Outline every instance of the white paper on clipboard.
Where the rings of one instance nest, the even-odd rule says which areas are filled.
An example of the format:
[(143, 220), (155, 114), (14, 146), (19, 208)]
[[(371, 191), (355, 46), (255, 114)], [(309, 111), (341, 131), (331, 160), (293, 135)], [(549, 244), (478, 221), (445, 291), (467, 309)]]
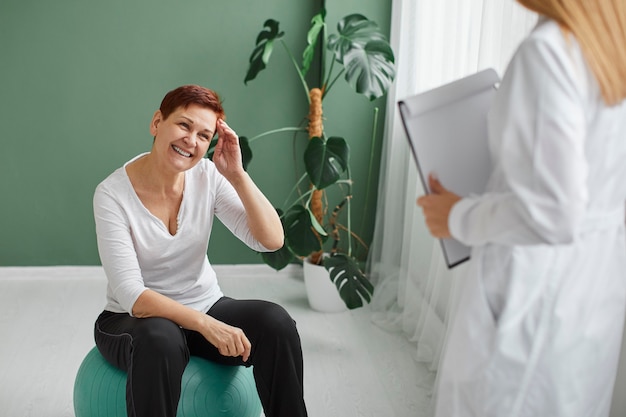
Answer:
[[(398, 102), (400, 112), (412, 153), (417, 165), (424, 189), (430, 194), (427, 178), (430, 173), (435, 173), (441, 182), (446, 188), (463, 197), (484, 192), (492, 168), (488, 148), (487, 115), (500, 79), (494, 69), (487, 69), (453, 82), (405, 99)], [(440, 239), (447, 266), (451, 268), (469, 259), (471, 251), (469, 247), (454, 239)]]

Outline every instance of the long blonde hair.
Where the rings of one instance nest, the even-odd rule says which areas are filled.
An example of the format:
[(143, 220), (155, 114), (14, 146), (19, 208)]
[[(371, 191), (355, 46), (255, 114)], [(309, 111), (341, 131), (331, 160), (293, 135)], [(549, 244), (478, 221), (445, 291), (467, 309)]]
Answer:
[(604, 101), (611, 106), (617, 104), (626, 98), (626, 0), (516, 0), (522, 5), (559, 23), (564, 30), (572, 33), (580, 45), (584, 55), (600, 86)]

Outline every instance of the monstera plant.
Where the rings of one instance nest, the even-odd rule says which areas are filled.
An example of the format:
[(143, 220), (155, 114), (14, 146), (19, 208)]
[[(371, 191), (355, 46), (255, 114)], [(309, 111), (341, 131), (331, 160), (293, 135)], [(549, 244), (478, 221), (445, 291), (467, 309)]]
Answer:
[[(369, 302), (373, 293), (373, 287), (363, 271), (361, 264), (354, 255), (355, 245), (365, 245), (351, 228), (350, 216), (353, 181), (350, 168), (350, 149), (344, 137), (327, 136), (322, 124), (323, 102), (341, 76), (359, 94), (373, 100), (385, 94), (393, 81), (395, 74), (393, 51), (376, 23), (359, 14), (351, 14), (338, 21), (336, 33), (328, 34), (324, 9), (312, 18), (301, 61), (297, 60), (283, 39), (286, 34), (280, 30), (278, 21), (270, 19), (265, 22), (262, 31), (258, 34), (244, 83), (254, 80), (267, 66), (278, 44), (282, 45), (302, 83), (304, 99), (308, 101), (309, 111), (306, 125), (279, 128), (259, 134), (249, 139), (243, 137), (242, 142), (248, 161), (251, 156), (250, 144), (255, 140), (273, 133), (289, 131), (309, 136), (302, 162), (306, 172), (295, 184), (291, 199), (280, 212), (285, 232), (285, 245), (279, 251), (261, 255), (267, 264), (278, 270), (297, 259), (308, 259), (311, 263), (323, 265), (329, 272), (330, 278), (337, 288), (341, 298), (350, 309), (362, 306), (364, 301)], [(319, 86), (312, 87), (306, 82), (316, 54), (320, 54), (317, 63)], [(334, 186), (340, 191), (331, 193), (338, 201), (329, 212), (327, 190)], [(338, 220), (346, 217), (346, 226)]]

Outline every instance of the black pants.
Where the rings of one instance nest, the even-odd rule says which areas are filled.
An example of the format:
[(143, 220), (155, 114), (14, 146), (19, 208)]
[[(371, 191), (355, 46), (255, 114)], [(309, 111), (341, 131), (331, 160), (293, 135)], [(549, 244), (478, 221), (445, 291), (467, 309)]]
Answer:
[(199, 356), (218, 363), (235, 366), (252, 366), (257, 389), (266, 417), (296, 417), (307, 416), (303, 395), (303, 364), (300, 340), (294, 321), (282, 307), (271, 302), (256, 300), (239, 300), (223, 297), (206, 313), (218, 320), (242, 329), (252, 345), (250, 357), (245, 364), (240, 357), (225, 357), (198, 332), (183, 329), (172, 321), (162, 318), (135, 318), (125, 313), (102, 312), (95, 324), (95, 342), (100, 352), (108, 362), (127, 372), (126, 400), (128, 417), (175, 417), (180, 396), (182, 375), (191, 355)]

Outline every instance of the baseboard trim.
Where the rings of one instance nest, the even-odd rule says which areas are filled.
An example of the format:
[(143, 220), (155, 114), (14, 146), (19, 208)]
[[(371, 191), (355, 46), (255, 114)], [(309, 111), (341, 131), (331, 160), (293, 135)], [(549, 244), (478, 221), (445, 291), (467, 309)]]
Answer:
[(265, 264), (214, 264), (212, 266), (218, 277), (223, 275), (234, 276), (249, 276), (261, 274), (265, 276), (269, 275), (274, 276), (282, 276), (294, 278), (302, 277), (303, 273), (303, 269), (301, 265), (297, 264), (290, 264), (279, 271), (277, 271)]
[[(0, 267), (0, 280), (31, 279), (31, 280), (68, 279), (106, 279), (102, 266), (70, 266), (16, 266)], [(265, 264), (217, 264), (212, 266), (218, 277), (223, 276), (242, 276), (246, 277), (259, 275), (295, 278), (302, 278), (302, 266), (297, 264), (290, 264), (278, 272)]]

